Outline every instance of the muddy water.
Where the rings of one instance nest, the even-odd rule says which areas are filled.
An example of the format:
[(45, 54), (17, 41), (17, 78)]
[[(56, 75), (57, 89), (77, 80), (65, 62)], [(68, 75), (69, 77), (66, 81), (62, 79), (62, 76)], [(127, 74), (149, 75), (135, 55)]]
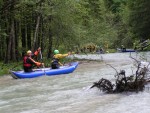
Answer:
[(115, 54), (111, 54), (99, 55), (76, 55), (76, 57), (84, 59), (99, 59), (103, 58), (103, 62), (90, 61), (88, 62), (86, 61), (82, 62), (74, 73), (66, 75), (47, 77), (47, 76), (31, 79), (14, 80), (10, 76), (6, 76), (0, 77), (0, 113), (122, 113), (150, 113), (150, 106), (149, 108), (150, 100), (150, 91), (147, 90), (143, 92), (138, 93), (112, 94), (104, 94), (96, 89), (89, 89), (93, 82), (97, 81), (102, 77), (104, 77), (113, 81), (114, 81), (114, 77), (115, 71), (111, 68), (105, 64), (105, 62), (110, 64), (114, 66), (118, 70), (122, 69), (126, 69), (127, 74), (131, 74), (132, 72), (131, 68), (135, 69), (133, 66), (132, 61), (129, 57), (129, 53), (117, 53)]

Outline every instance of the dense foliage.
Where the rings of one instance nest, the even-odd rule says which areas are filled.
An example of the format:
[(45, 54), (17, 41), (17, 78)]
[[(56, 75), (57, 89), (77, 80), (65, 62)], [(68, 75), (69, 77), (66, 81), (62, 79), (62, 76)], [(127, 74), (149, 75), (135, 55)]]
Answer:
[(51, 57), (52, 50), (57, 48), (68, 51), (75, 46), (80, 47), (84, 44), (91, 42), (97, 45), (103, 45), (106, 41), (109, 45), (109, 47), (113, 48), (120, 47), (121, 43), (128, 47), (132, 47), (134, 41), (137, 40), (148, 39), (150, 34), (150, 6), (150, 1), (136, 0), (133, 1), (129, 0), (0, 0), (0, 60), (5, 61), (6, 64), (10, 61), (16, 61), (22, 58), (22, 56), (26, 50), (30, 49), (35, 50), (38, 46), (42, 47), (42, 51), (45, 53), (44, 56)]

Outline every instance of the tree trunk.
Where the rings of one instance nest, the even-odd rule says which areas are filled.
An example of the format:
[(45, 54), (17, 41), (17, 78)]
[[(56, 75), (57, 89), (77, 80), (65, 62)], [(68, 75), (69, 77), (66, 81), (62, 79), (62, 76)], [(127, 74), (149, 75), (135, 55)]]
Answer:
[(16, 61), (16, 50), (15, 37), (15, 33), (14, 28), (15, 30), (14, 23), (14, 19), (12, 20), (11, 31), (10, 36), (12, 40), (11, 39), (12, 43), (11, 47), (12, 49), (12, 54), (11, 54), (13, 62), (14, 61)]
[(22, 42), (22, 47), (23, 51), (22, 52), (22, 56), (26, 55), (25, 54), (26, 48), (26, 30), (24, 26), (24, 25), (21, 26), (21, 30)]
[[(10, 61), (11, 57), (11, 51), (12, 37), (12, 26), (14, 25), (11, 25), (11, 30), (9, 35), (8, 38), (7, 50), (5, 51), (7, 51), (6, 56), (5, 63), (8, 63)], [(11, 24), (13, 24), (12, 22)]]
[(37, 47), (36, 48), (37, 44), (37, 38), (39, 29), (40, 19), (40, 14), (37, 18), (36, 29), (35, 30), (33, 43), (32, 50), (35, 50)]
[(8, 16), (6, 16), (6, 20), (8, 20), (8, 21), (7, 25), (8, 24), (7, 26), (8, 32), (6, 32), (10, 34), (9, 35), (7, 41), (7, 47), (6, 54), (5, 63), (7, 63), (11, 60), (16, 60), (15, 47), (15, 33), (14, 28), (15, 30), (14, 25), (14, 17), (13, 13), (15, 2), (16, 1), (12, 0), (12, 1), (10, 5), (10, 9), (8, 10), (12, 11), (10, 15)]
[(27, 45), (28, 49), (31, 49), (31, 25), (29, 23), (27, 26)]
[[(6, 36), (5, 43), (6, 43), (5, 48), (6, 46), (5, 51), (5, 57), (4, 60), (5, 58), (4, 62), (7, 63), (8, 63), (8, 50), (9, 40), (9, 36)], [(5, 24), (5, 29), (6, 27), (5, 32), (7, 35), (9, 32), (9, 23), (8, 18), (9, 17), (5, 16), (5, 21), (6, 19)]]
[(49, 40), (48, 53), (47, 58), (51, 58), (52, 56), (52, 44), (53, 40), (52, 35), (50, 29), (49, 31)]
[(20, 53), (18, 49), (19, 43), (19, 33), (20, 35), (19, 30), (20, 29), (19, 22), (17, 21), (15, 21), (15, 44), (16, 52), (15, 50), (16, 54), (16, 60), (18, 61), (21, 57)]
[(2, 56), (2, 42), (0, 37), (0, 44), (1, 42), (0, 49), (0, 61), (1, 61), (3, 57)]
[(40, 42), (41, 46), (41, 49), (44, 50), (45, 48), (44, 49), (44, 44), (45, 40), (43, 39), (45, 39), (44, 32), (43, 20), (42, 18), (41, 27), (41, 44)]

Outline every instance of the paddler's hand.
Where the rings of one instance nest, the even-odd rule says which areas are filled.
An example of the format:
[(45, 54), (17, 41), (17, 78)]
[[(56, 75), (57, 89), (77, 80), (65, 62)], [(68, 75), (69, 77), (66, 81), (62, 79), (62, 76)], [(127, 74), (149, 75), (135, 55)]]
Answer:
[(42, 66), (44, 66), (44, 63), (41, 63)]
[(63, 64), (59, 62), (58, 62), (60, 66), (63, 66)]
[(72, 53), (73, 52), (68, 52), (68, 55), (71, 55)]
[(39, 46), (38, 51), (41, 51), (41, 47), (40, 48)]
[(35, 63), (37, 67), (39, 67), (44, 65), (44, 63), (36, 62)]

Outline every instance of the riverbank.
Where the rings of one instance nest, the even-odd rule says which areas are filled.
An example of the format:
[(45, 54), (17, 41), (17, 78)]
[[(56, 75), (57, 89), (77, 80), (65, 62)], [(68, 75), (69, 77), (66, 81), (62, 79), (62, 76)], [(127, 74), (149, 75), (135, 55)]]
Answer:
[(22, 68), (22, 62), (13, 62), (6, 64), (5, 64), (1, 62), (0, 65), (0, 76), (1, 76), (9, 74), (9, 71), (12, 70), (21, 70)]

